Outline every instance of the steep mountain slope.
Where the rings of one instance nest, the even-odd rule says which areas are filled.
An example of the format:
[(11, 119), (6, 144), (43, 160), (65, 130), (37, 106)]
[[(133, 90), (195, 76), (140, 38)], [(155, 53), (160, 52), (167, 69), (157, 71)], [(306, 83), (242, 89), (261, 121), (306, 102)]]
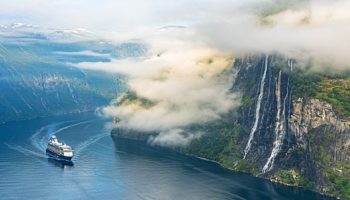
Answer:
[[(4, 26), (0, 30), (0, 123), (15, 120), (20, 120), (44, 116), (62, 114), (66, 113), (90, 111), (95, 109), (99, 106), (108, 104), (123, 87), (121, 75), (116, 75), (100, 72), (80, 69), (72, 66), (72, 63), (89, 62), (105, 62), (115, 59), (135, 56), (144, 53), (144, 46), (134, 43), (115, 44), (105, 41), (101, 41), (83, 37), (78, 40), (75, 39), (77, 32), (73, 35), (66, 31), (64, 37), (58, 37), (57, 30), (43, 33), (30, 26), (23, 25), (19, 26)], [(70, 40), (66, 40), (67, 36)]]
[[(209, 123), (187, 127), (187, 131), (204, 132), (202, 136), (193, 140), (188, 146), (174, 148), (184, 153), (217, 161), (226, 167), (234, 170), (246, 172), (275, 181), (290, 185), (299, 186), (346, 199), (350, 199), (350, 135), (349, 100), (350, 76), (344, 72), (340, 75), (335, 73), (317, 73), (304, 69), (296, 68), (293, 60), (274, 55), (272, 56), (252, 56), (236, 59), (234, 66), (239, 72), (231, 91), (240, 91), (242, 95), (242, 102), (238, 110), (232, 110), (219, 120)], [(129, 130), (126, 132), (120, 129), (116, 129), (112, 131), (113, 136), (142, 140), (147, 140), (158, 133), (142, 133)]]
[(193, 142), (189, 147), (182, 149), (184, 152), (215, 160), (229, 168), (250, 173), (276, 181), (291, 185), (300, 186), (346, 199), (350, 199), (350, 178), (349, 173), (350, 155), (349, 151), (350, 137), (350, 120), (347, 109), (349, 102), (347, 98), (349, 76), (345, 73), (341, 75), (331, 75), (323, 73), (309, 73), (305, 70), (293, 69), (293, 60), (289, 60), (276, 56), (270, 57), (249, 57), (237, 60), (235, 67), (240, 70), (236, 83), (234, 87), (242, 92), (243, 97), (242, 104), (237, 114), (230, 120), (225, 119), (213, 126), (209, 125), (211, 131), (198, 140)]

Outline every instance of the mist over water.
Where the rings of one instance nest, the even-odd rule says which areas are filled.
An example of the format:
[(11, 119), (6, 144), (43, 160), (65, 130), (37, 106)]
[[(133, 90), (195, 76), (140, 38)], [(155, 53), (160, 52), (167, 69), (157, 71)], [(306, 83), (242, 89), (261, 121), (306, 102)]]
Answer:
[[(273, 183), (244, 174), (231, 172), (209, 162), (186, 156), (177, 153), (160, 147), (153, 147), (143, 143), (113, 138), (110, 135), (110, 129), (105, 124), (108, 120), (98, 118), (93, 114), (84, 114), (60, 116), (5, 124), (0, 126), (0, 195), (2, 199), (128, 199), (133, 200), (142, 199), (211, 199), (300, 199), (315, 200), (327, 198), (314, 193), (297, 188), (292, 188)], [(54, 134), (61, 140), (72, 146), (76, 153), (73, 166), (65, 165), (61, 163), (47, 158), (45, 152), (47, 139)]]

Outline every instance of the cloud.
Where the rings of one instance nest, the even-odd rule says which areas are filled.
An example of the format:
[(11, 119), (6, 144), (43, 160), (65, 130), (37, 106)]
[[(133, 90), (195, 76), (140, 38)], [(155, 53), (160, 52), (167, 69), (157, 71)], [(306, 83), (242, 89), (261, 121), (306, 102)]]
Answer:
[(193, 133), (186, 133), (186, 127), (196, 124), (204, 123), (218, 119), (229, 110), (236, 108), (239, 104), (239, 94), (229, 92), (233, 82), (233, 76), (232, 67), (233, 55), (237, 56), (255, 53), (279, 53), (297, 60), (301, 63), (311, 63), (315, 69), (324, 69), (328, 67), (335, 69), (350, 69), (350, 60), (347, 54), (350, 50), (350, 41), (347, 37), (350, 33), (350, 15), (347, 11), (350, 6), (350, 1), (345, 0), (333, 1), (323, 0), (319, 1), (307, 0), (290, 1), (280, 0), (267, 0), (263, 1), (249, 0), (243, 3), (238, 1), (218, 1), (216, 7), (210, 8), (206, 7), (198, 20), (193, 24), (185, 27), (175, 26), (168, 26), (155, 32), (142, 32), (143, 36), (136, 34), (128, 35), (134, 38), (142, 39), (148, 43), (150, 51), (145, 57), (120, 60), (115, 60), (110, 63), (79, 63), (79, 67), (123, 73), (129, 77), (128, 85), (138, 98), (143, 99), (128, 101), (118, 106), (112, 105), (104, 109), (105, 113), (122, 119), (118, 126), (144, 131), (159, 131), (161, 135), (149, 141), (155, 143), (172, 145), (179, 144), (187, 144), (189, 140), (195, 138)]
[(128, 78), (127, 82), (130, 93), (120, 96), (116, 102), (103, 109), (104, 114), (120, 119), (118, 127), (148, 132), (160, 132), (159, 136), (149, 140), (155, 144), (184, 145), (193, 139), (199, 137), (198, 133), (184, 132), (185, 128), (195, 124), (200, 124), (220, 119), (222, 115), (235, 108), (240, 104), (240, 94), (229, 91), (233, 85), (235, 73), (233, 67), (233, 58), (230, 54), (209, 47), (203, 43), (191, 39), (191, 31), (176, 29), (162, 30), (146, 40), (149, 52), (143, 57), (129, 59), (115, 60), (109, 63), (78, 63), (77, 67), (125, 74)]
[(244, 0), (196, 0), (190, 1), (132, 0), (128, 1), (110, 0), (95, 1), (91, 0), (62, 0), (58, 1), (46, 0), (25, 1), (21, 0), (3, 0), (0, 9), (0, 22), (17, 22), (22, 19), (25, 23), (36, 24), (58, 28), (65, 28), (80, 27), (90, 29), (108, 37), (131, 38), (144, 38), (144, 34), (160, 27), (171, 25), (179, 26), (185, 26), (196, 31), (196, 40), (201, 40), (209, 46), (218, 48), (236, 55), (256, 53), (280, 53), (312, 64), (321, 68), (325, 66), (341, 69), (348, 69), (350, 64), (348, 53), (350, 49), (350, 41), (347, 37), (350, 33), (350, 0)]
[(175, 145), (186, 144), (192, 139), (197, 137), (198, 133), (186, 133), (186, 127), (218, 119), (229, 110), (238, 107), (240, 100), (239, 94), (230, 92), (236, 71), (232, 71), (233, 57), (253, 53), (278, 53), (295, 59), (302, 63), (311, 64), (315, 70), (328, 68), (344, 70), (350, 69), (350, 39), (350, 0), (297, 0), (293, 1), (283, 0), (196, 0), (190, 1), (132, 0), (128, 1), (112, 0), (93, 1), (89, 0), (62, 0), (58, 1), (48, 0), (27, 1), (17, 0), (3, 0), (0, 9), (0, 22), (23, 19), (28, 23), (60, 28), (79, 27), (87, 28), (102, 34), (109, 39), (121, 41), (132, 38), (147, 44), (149, 52), (143, 57), (116, 60), (106, 63), (80, 63), (75, 66), (80, 68), (126, 74), (127, 84), (132, 92), (125, 96), (120, 96), (118, 107), (113, 104), (103, 109), (105, 114), (116, 117), (121, 120), (118, 126), (143, 131), (156, 131), (161, 133), (158, 137), (151, 139), (152, 143)]
[(200, 17), (210, 2), (205, 0), (199, 0), (187, 1), (183, 0), (173, 1), (149, 0), (130, 0), (126, 1), (120, 0), (102, 0), (98, 1), (94, 0), (2, 0), (0, 10), (0, 22), (5, 23), (11, 23), (20, 21), (22, 22), (36, 24), (44, 26), (49, 26), (53, 28), (71, 28), (80, 27), (90, 29), (96, 32), (112, 31), (115, 32), (133, 32), (145, 28), (161, 26), (165, 24), (182, 23), (190, 23)]
[(165, 132), (160, 132), (160, 134), (158, 136), (154, 137), (153, 136), (149, 138), (148, 142), (154, 145), (167, 146), (173, 147), (177, 146), (181, 146), (189, 144), (193, 139), (197, 139), (200, 138), (203, 133), (199, 132), (192, 133), (188, 133), (181, 129), (175, 129)]
[(217, 50), (212, 49), (202, 45), (180, 40), (167, 40), (171, 42), (157, 42), (153, 48), (153, 52), (151, 56), (141, 60), (137, 60), (133, 62), (128, 61), (115, 61), (114, 66), (121, 66), (121, 72), (130, 76), (128, 83), (130, 89), (135, 92), (137, 96), (156, 102), (154, 106), (147, 108), (141, 107), (132, 103), (111, 109), (125, 121), (121, 124), (139, 130), (165, 130), (189, 125), (193, 123), (200, 123), (220, 118), (220, 114), (225, 113), (234, 106), (236, 96), (229, 93), (233, 81), (232, 64), (232, 57)]
[(198, 34), (200, 33), (209, 45), (229, 51), (241, 55), (249, 53), (280, 53), (289, 57), (293, 57), (299, 60), (307, 60), (312, 61), (314, 67), (319, 68), (332, 67), (338, 69), (349, 69), (350, 65), (350, 60), (348, 54), (350, 50), (350, 40), (347, 38), (350, 33), (350, 14), (348, 11), (350, 7), (350, 1), (346, 0), (331, 1), (325, 0), (316, 1), (312, 0), (287, 1), (275, 0), (273, 1), (253, 2), (240, 10), (236, 7), (230, 7), (217, 13), (203, 21), (196, 26)]

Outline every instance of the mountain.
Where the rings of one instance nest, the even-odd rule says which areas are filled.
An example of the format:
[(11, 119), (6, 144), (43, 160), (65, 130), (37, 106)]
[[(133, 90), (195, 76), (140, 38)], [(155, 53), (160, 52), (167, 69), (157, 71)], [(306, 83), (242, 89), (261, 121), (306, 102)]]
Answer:
[(75, 63), (86, 62), (108, 62), (112, 59), (117, 59), (136, 56), (143, 54), (146, 51), (143, 45), (135, 43), (127, 43), (117, 44), (107, 41), (98, 40), (90, 35), (86, 36), (87, 32), (80, 29), (74, 30), (54, 30), (56, 29), (43, 30), (38, 27), (24, 24), (14, 24), (0, 27), (0, 123), (16, 120), (20, 120), (45, 116), (76, 112), (94, 111), (97, 107), (108, 104), (124, 87), (122, 83), (123, 79), (122, 75), (101, 72), (81, 69), (73, 66)]
[[(346, 199), (350, 199), (350, 122), (349, 82), (350, 78), (349, 73), (336, 74), (320, 72), (310, 73), (307, 69), (293, 68), (293, 61), (277, 56), (264, 57), (248, 57), (237, 60), (235, 67), (240, 70), (234, 87), (242, 92), (243, 97), (242, 104), (236, 114), (232, 113), (223, 120), (204, 127), (213, 131), (191, 144), (184, 152), (215, 160), (232, 169), (242, 171), (290, 185), (299, 186)], [(213, 153), (210, 149), (217, 149)]]
[[(312, 72), (307, 68), (296, 68), (294, 60), (275, 55), (269, 56), (252, 56), (236, 59), (234, 66), (238, 72), (232, 91), (239, 91), (243, 97), (239, 108), (231, 111), (219, 120), (204, 124), (188, 127), (187, 131), (206, 132), (201, 137), (194, 139), (188, 146), (175, 148), (177, 151), (215, 161), (227, 168), (248, 173), (274, 181), (290, 185), (302, 187), (344, 199), (350, 199), (350, 91), (350, 73), (346, 72), (339, 73), (333, 72)], [(124, 131), (117, 128), (111, 132), (116, 137), (123, 137), (147, 141), (150, 138), (135, 131)], [(152, 136), (157, 133), (148, 133)]]

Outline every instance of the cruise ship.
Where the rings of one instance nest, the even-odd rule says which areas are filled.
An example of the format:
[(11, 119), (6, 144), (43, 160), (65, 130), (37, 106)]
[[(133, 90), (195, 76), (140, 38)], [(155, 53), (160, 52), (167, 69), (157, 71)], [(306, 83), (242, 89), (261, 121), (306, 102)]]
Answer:
[(46, 150), (47, 155), (55, 159), (59, 160), (70, 161), (74, 155), (74, 152), (70, 146), (66, 144), (62, 143), (59, 142), (56, 136), (52, 136), (49, 141), (48, 146)]

